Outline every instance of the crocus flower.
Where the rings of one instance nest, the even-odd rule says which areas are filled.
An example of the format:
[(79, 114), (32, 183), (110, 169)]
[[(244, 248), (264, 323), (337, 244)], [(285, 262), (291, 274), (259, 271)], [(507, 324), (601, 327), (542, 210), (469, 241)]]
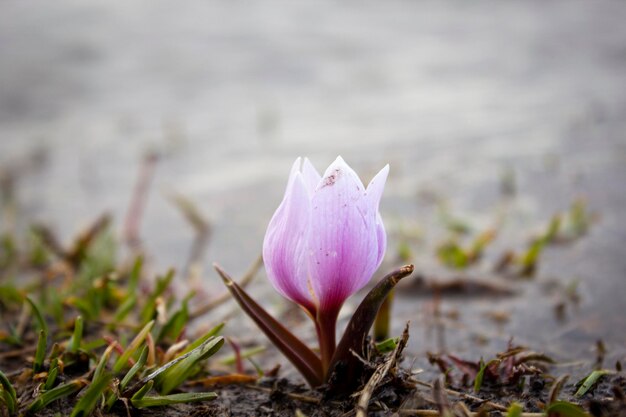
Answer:
[(268, 277), (278, 292), (299, 305), (309, 314), (316, 324), (325, 373), (335, 349), (335, 327), (340, 308), (346, 299), (366, 285), (382, 261), (386, 246), (386, 234), (379, 212), (379, 203), (385, 184), (389, 168), (387, 164), (365, 188), (358, 176), (339, 156), (327, 169), (322, 178), (308, 159), (297, 159), (292, 168), (283, 200), (270, 221), (263, 244), (263, 257)]

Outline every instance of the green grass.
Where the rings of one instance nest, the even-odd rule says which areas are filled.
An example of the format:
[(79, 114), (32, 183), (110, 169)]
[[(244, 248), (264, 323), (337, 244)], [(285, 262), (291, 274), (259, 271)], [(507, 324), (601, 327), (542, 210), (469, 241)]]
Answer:
[(171, 270), (154, 280), (143, 271), (143, 256), (138, 256), (129, 263), (116, 259), (120, 250), (108, 227), (108, 222), (101, 218), (66, 249), (60, 246), (50, 231), (37, 227), (21, 247), (18, 239), (4, 236), (0, 268), (0, 307), (3, 317), (0, 329), (0, 344), (9, 349), (23, 349), (25, 353), (10, 364), (12, 372), (0, 372), (0, 415), (33, 415), (51, 407), (73, 417), (85, 416), (110, 411), (117, 407), (142, 408), (213, 400), (218, 396), (211, 392), (186, 392), (185, 384), (195, 378), (203, 378), (207, 373), (206, 361), (221, 348), (225, 340), (218, 334), (224, 326), (219, 325), (197, 338), (188, 340), (187, 347), (176, 354), (164, 357), (169, 348), (187, 338), (186, 329), (190, 319), (188, 303), (195, 294), (191, 293), (181, 300), (177, 300), (171, 287), (175, 273)]

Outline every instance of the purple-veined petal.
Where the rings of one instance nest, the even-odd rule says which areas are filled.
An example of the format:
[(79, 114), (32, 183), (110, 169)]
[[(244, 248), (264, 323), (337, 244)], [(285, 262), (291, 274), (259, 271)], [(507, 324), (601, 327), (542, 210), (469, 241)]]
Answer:
[(383, 222), (379, 212), (379, 205), (389, 171), (389, 164), (384, 167), (378, 172), (368, 185), (366, 192), (366, 197), (370, 205), (376, 212), (376, 224), (378, 247), (378, 257), (376, 269), (380, 266), (386, 250), (386, 234)]
[(287, 196), (287, 192), (289, 188), (297, 173), (301, 172), (302, 161), (302, 157), (298, 157), (294, 162), (292, 165), (290, 172), (286, 189), (285, 195), (283, 198), (283, 202)]
[(365, 196), (364, 188), (356, 173), (339, 157), (327, 170), (311, 201), (311, 232), (309, 236), (309, 257), (308, 262), (311, 285), (318, 300), (320, 310), (339, 308), (345, 299), (364, 286), (370, 279), (378, 264), (378, 235), (376, 223), (377, 210)]
[[(298, 166), (297, 171), (293, 170), (282, 202), (269, 223), (263, 245), (263, 257), (268, 277), (273, 286), (284, 296), (313, 312), (313, 300), (307, 281), (308, 276), (306, 263), (307, 239), (309, 232), (311, 209), (309, 194)], [(298, 159), (294, 165), (299, 163)]]
[(389, 165), (387, 165), (379, 171), (369, 183), (365, 193), (368, 199), (375, 209), (378, 211), (379, 204), (386, 182), (387, 177), (389, 172)]
[(376, 229), (378, 246), (377, 257), (376, 270), (380, 265), (384, 257), (386, 251), (387, 241), (386, 233), (385, 229), (380, 213), (377, 213), (376, 218)]
[(308, 158), (305, 158), (302, 167), (302, 173), (304, 181), (311, 198), (321, 180), (321, 176), (309, 160)]

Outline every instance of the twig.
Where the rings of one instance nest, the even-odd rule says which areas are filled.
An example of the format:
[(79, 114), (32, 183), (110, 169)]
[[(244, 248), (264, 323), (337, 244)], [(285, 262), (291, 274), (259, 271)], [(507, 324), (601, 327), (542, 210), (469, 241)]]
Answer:
[(377, 367), (373, 374), (363, 389), (356, 406), (356, 417), (367, 417), (367, 412), (370, 400), (376, 387), (384, 378), (389, 371), (397, 362), (408, 340), (409, 334), (409, 324), (407, 323), (400, 340), (391, 355), (386, 359), (384, 363)]
[[(231, 296), (229, 292), (224, 293), (206, 304), (197, 308), (197, 309), (191, 312), (190, 316), (190, 320), (197, 318), (203, 315), (222, 304), (229, 300)], [(244, 275), (239, 283), (238, 283), (240, 287), (245, 288), (253, 279), (256, 275), (258, 271), (263, 264), (262, 256), (259, 256)]]
[(149, 152), (143, 157), (139, 175), (133, 193), (125, 221), (123, 236), (125, 241), (131, 248), (136, 249), (139, 245), (140, 241), (139, 232), (139, 226), (147, 198), (150, 183), (154, 174), (155, 167), (158, 160), (158, 154), (155, 152)]
[(550, 404), (557, 400), (561, 390), (569, 378), (569, 374), (564, 374), (559, 377), (553, 384), (550, 390), (549, 395), (549, 399), (548, 404)]
[(32, 346), (26, 347), (21, 349), (13, 350), (0, 353), (0, 359), (4, 359), (16, 357), (20, 357), (26, 353), (34, 352), (36, 350), (36, 346), (34, 345)]
[[(486, 400), (480, 398), (472, 395), (446, 388), (444, 388), (444, 391), (449, 394), (454, 396), (478, 403), (485, 404), (494, 409), (501, 411), (507, 411), (506, 407), (496, 403)], [(416, 384), (433, 389), (433, 385), (432, 384), (417, 380), (413, 380)]]
[(193, 227), (196, 234), (191, 247), (189, 256), (184, 268), (182, 276), (186, 279), (191, 278), (192, 273), (196, 267), (202, 263), (202, 258), (209, 240), (211, 233), (211, 226), (209, 222), (192, 201), (186, 197), (176, 192), (171, 191), (166, 193), (167, 198), (179, 209), (189, 224)]

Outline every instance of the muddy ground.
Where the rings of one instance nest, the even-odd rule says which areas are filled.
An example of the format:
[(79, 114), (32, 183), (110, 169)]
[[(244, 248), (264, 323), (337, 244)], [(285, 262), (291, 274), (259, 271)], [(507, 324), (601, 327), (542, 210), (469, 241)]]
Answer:
[[(467, 5), (456, 2), (409, 4), (399, 1), (387, 3), (300, 5), (278, 2), (262, 5), (191, 2), (181, 9), (160, 1), (142, 5), (105, 1), (87, 4), (42, 1), (31, 4), (8, 2), (0, 15), (0, 166), (2, 182), (2, 233), (24, 233), (32, 223), (46, 224), (65, 243), (104, 211), (113, 215), (116, 237), (122, 242), (138, 178), (149, 178), (137, 232), (148, 255), (150, 276), (175, 266), (177, 292), (183, 297), (189, 287), (199, 288), (197, 306), (225, 292), (210, 263), (217, 261), (235, 276), (242, 276), (259, 253), (266, 225), (281, 197), (288, 169), (297, 155), (308, 156), (320, 171), (340, 153), (367, 180), (387, 162), (392, 168), (381, 206), (390, 239), (386, 260), (374, 280), (401, 263), (414, 262), (417, 272), (396, 290), (391, 335), (398, 335), (409, 320), (411, 337), (405, 353), (405, 367), (422, 370), (418, 377), (430, 384), (441, 372), (428, 356), (449, 354), (473, 362), (494, 357), (512, 343), (555, 359), (548, 369), (550, 375), (571, 374), (570, 385), (598, 367), (613, 369), (626, 361), (626, 321), (622, 308), (626, 285), (626, 221), (626, 137), (626, 7), (616, 2), (568, 2), (495, 4), (486, 0)], [(243, 346), (269, 346), (256, 359), (268, 369), (280, 363), (282, 376), (295, 386), (302, 380), (230, 302), (190, 323), (190, 332), (200, 332), (227, 317), (226, 333)], [(261, 271), (249, 287), (265, 305), (313, 345), (315, 336), (309, 322), (272, 290)], [(503, 264), (508, 252), (519, 260), (538, 237), (547, 231), (555, 215), (562, 215), (564, 235), (544, 246), (532, 273), (522, 275), (519, 263)], [(495, 233), (478, 258), (462, 268), (445, 265), (437, 251), (451, 239), (466, 250), (487, 231)], [(201, 241), (172, 196), (182, 196), (193, 203), (210, 225), (210, 235)], [(242, 392), (272, 409), (277, 407), (264, 392), (228, 387), (208, 410), (243, 406), (244, 401), (225, 401)], [(584, 203), (587, 226), (579, 234), (567, 229), (568, 215), (579, 201)], [(534, 400), (545, 401), (549, 383), (535, 394), (514, 393), (532, 412)], [(605, 378), (596, 390), (596, 398), (612, 397), (613, 378)], [(338, 327), (344, 326), (362, 294), (348, 301)], [(288, 401), (308, 415), (324, 409)], [(144, 155), (158, 155), (155, 165), (145, 173)], [(576, 388), (566, 384), (563, 398), (571, 400)], [(455, 382), (454, 388), (470, 392), (472, 387)]]

